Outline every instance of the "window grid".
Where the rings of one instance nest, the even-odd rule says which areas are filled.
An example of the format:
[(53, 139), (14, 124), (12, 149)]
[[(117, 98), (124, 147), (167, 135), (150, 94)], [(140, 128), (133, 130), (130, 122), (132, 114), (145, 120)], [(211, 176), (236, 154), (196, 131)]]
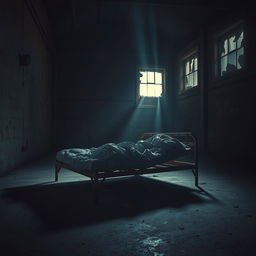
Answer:
[[(139, 90), (139, 93), (140, 97), (161, 97), (163, 88), (163, 79), (164, 79), (163, 75), (163, 71), (157, 70), (148, 70), (142, 69), (144, 70), (139, 70), (139, 73), (143, 75), (145, 75), (145, 81), (143, 78), (143, 83), (140, 78)], [(161, 82), (157, 82), (156, 74), (159, 74), (160, 78), (159, 76)], [(153, 79), (151, 78), (149, 78), (149, 73), (153, 73)], [(144, 90), (143, 88), (144, 86)]]
[[(231, 59), (232, 54), (234, 54), (235, 64), (235, 70), (234, 67), (232, 71), (240, 69), (244, 68), (243, 67), (243, 63), (239, 63), (238, 56), (244, 56), (244, 47), (243, 43), (244, 39), (244, 33), (242, 29), (238, 28), (220, 38), (218, 41), (217, 49), (216, 64), (218, 72), (217, 75), (222, 76), (231, 71), (227, 69), (228, 64), (232, 64), (230, 59)], [(223, 54), (223, 48), (221, 52), (220, 50), (222, 44), (223, 47), (225, 52), (225, 42), (227, 42), (226, 45), (226, 53), (224, 52)], [(232, 49), (230, 43), (232, 39), (233, 36), (233, 43), (236, 47)], [(225, 58), (226, 60), (226, 67), (224, 68), (222, 67), (222, 63), (225, 63)], [(241, 38), (240, 46), (237, 44), (239, 44), (239, 40), (240, 36)], [(239, 33), (239, 38), (238, 36), (236, 40), (236, 35), (238, 35)], [(238, 55), (238, 54), (240, 50), (240, 55)]]
[[(187, 89), (198, 85), (198, 59), (197, 54), (195, 54), (189, 57), (183, 62), (184, 68), (183, 85), (183, 89)], [(187, 73), (187, 66), (189, 67), (189, 71)], [(190, 78), (192, 77), (192, 79), (191, 79)], [(191, 81), (191, 80), (192, 80), (192, 84)]]

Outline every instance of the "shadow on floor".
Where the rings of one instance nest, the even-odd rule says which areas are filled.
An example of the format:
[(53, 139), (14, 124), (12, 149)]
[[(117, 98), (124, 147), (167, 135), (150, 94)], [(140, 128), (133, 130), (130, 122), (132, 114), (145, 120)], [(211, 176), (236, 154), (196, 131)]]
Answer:
[(14, 188), (4, 190), (4, 197), (13, 202), (21, 202), (28, 206), (43, 222), (47, 230), (52, 230), (69, 228), (81, 225), (86, 225), (98, 222), (117, 218), (133, 216), (141, 213), (147, 211), (164, 208), (180, 208), (192, 204), (199, 204), (214, 201), (209, 195), (208, 198), (201, 197), (198, 190), (190, 188), (139, 176), (139, 177), (126, 178), (110, 180), (101, 185), (100, 194), (100, 201), (97, 205), (93, 203), (92, 196), (91, 183), (87, 181), (81, 182), (39, 184), (31, 186)]

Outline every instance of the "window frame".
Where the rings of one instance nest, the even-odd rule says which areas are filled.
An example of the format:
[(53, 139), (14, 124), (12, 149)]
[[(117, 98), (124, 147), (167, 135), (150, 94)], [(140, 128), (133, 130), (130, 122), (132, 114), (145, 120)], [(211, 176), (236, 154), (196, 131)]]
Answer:
[[(200, 67), (199, 58), (199, 52), (198, 47), (196, 47), (194, 48), (186, 54), (181, 57), (180, 61), (181, 69), (180, 67), (181, 72), (180, 81), (180, 93), (187, 91), (192, 90), (198, 87), (200, 83), (199, 78)], [(193, 70), (195, 71), (188, 73), (191, 74), (197, 72), (197, 85), (192, 86), (190, 87), (186, 87), (185, 82), (185, 77), (189, 74), (186, 74), (186, 63), (194, 57), (197, 57), (197, 70)]]
[[(231, 25), (220, 31), (214, 35), (214, 76), (215, 80), (219, 80), (235, 76), (243, 72), (247, 69), (247, 59), (246, 55), (247, 49), (247, 43), (246, 39), (247, 35), (244, 21), (239, 21)], [(221, 60), (224, 56), (228, 56), (231, 54), (235, 52), (236, 54), (236, 68), (237, 66), (237, 54), (238, 50), (242, 49), (243, 47), (244, 55), (243, 53), (244, 59), (244, 66), (239, 69), (237, 68), (222, 75), (221, 74)], [(219, 55), (219, 42), (224, 40), (228, 40), (231, 35), (236, 31), (240, 30), (244, 31), (243, 32), (243, 36), (244, 40), (243, 45), (238, 48), (237, 47), (237, 41), (236, 44), (236, 49), (233, 50), (229, 52), (229, 42), (228, 44), (228, 48), (227, 52), (228, 53), (223, 56)]]
[[(139, 65), (141, 66), (137, 66), (136, 70), (137, 84), (136, 89), (137, 107), (142, 108), (155, 108), (159, 101), (160, 100), (161, 101), (165, 98), (165, 94), (166, 76), (166, 68), (161, 66), (145, 66)], [(162, 95), (159, 97), (141, 96), (140, 93), (140, 75), (139, 77), (140, 72), (161, 72), (162, 74)], [(143, 104), (139, 103), (142, 98), (144, 98), (144, 102), (142, 103)], [(151, 83), (154, 84), (156, 83)]]

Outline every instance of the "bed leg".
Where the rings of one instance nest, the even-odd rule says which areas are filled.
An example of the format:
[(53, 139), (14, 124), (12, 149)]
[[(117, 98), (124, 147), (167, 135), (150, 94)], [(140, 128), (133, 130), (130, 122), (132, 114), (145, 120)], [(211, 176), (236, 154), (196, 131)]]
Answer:
[(198, 168), (194, 169), (194, 173), (193, 171), (195, 178), (195, 186), (198, 187), (199, 186), (198, 181)]
[(55, 182), (59, 181), (58, 180), (58, 174), (61, 168), (60, 166), (56, 165), (55, 166)]

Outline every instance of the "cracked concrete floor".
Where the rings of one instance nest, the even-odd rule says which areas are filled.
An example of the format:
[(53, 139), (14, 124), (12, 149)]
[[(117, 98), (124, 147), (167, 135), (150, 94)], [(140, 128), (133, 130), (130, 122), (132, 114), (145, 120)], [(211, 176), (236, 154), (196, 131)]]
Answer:
[(53, 159), (49, 158), (32, 163), (11, 173), (7, 176), (0, 178), (0, 217), (1, 237), (0, 242), (2, 255), (88, 255), (92, 256), (127, 255), (133, 256), (142, 255), (156, 256), (173, 255), (206, 255), (210, 256), (251, 255), (256, 241), (256, 208), (255, 197), (256, 193), (253, 171), (249, 166), (238, 165), (232, 166), (226, 160), (201, 159), (200, 172), (200, 185), (206, 192), (199, 191), (194, 187), (192, 171), (182, 171), (134, 177), (127, 177), (108, 180), (102, 185), (100, 203), (96, 205), (91, 202), (91, 185), (88, 179), (78, 174), (65, 170), (61, 170), (58, 183), (53, 182)]

